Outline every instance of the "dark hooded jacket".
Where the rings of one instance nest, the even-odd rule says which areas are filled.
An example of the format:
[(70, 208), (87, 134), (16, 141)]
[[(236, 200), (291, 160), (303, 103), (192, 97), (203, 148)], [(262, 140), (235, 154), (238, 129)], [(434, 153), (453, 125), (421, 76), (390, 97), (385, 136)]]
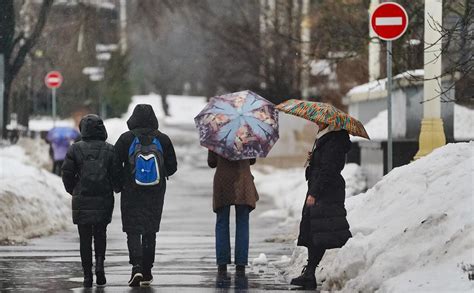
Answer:
[[(99, 116), (91, 114), (83, 117), (80, 123), (80, 128), (82, 139), (69, 147), (65, 160), (62, 167), (62, 178), (66, 191), (72, 195), (72, 210), (73, 222), (76, 224), (87, 224), (110, 223), (112, 215), (114, 203), (113, 189), (119, 190), (120, 183), (120, 167), (114, 152), (113, 146), (105, 141), (107, 137), (107, 133), (102, 120)], [(102, 166), (94, 172), (84, 171), (84, 166), (88, 165), (90, 161), (95, 161), (92, 166)], [(98, 182), (97, 178), (102, 178)]]
[(132, 167), (129, 161), (129, 149), (135, 137), (139, 138), (141, 143), (145, 145), (150, 144), (155, 137), (159, 140), (163, 150), (165, 172), (166, 177), (173, 175), (177, 169), (177, 164), (175, 152), (171, 141), (167, 135), (158, 130), (158, 121), (152, 107), (146, 104), (140, 104), (135, 107), (132, 115), (127, 122), (128, 128), (131, 130), (122, 134), (115, 145), (115, 151), (122, 167), (122, 188), (121, 201), (122, 227), (124, 232), (142, 234), (159, 231), (166, 187), (166, 179), (154, 186), (140, 186), (135, 183)]
[(308, 207), (304, 206), (302, 220), (300, 224), (300, 232), (298, 240), (298, 245), (308, 247), (312, 245), (322, 247), (328, 249), (342, 247), (352, 235), (349, 230), (349, 225), (346, 219), (345, 200), (345, 181), (341, 174), (345, 164), (346, 155), (351, 146), (349, 136), (346, 130), (341, 130), (328, 133), (316, 141), (314, 150), (309, 165), (306, 170), (306, 179), (308, 182), (308, 191), (307, 195), (311, 195), (315, 197), (315, 205)]

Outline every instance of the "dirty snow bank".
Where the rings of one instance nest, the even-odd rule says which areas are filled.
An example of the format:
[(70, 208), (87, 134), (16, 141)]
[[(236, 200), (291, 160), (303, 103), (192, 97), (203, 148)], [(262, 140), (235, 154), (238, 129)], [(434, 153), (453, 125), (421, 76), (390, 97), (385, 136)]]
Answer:
[[(268, 216), (287, 218), (299, 218), (301, 214), (301, 210), (306, 196), (307, 188), (307, 183), (305, 179), (304, 168), (279, 169), (267, 166), (262, 166), (251, 171), (255, 177), (255, 182), (258, 192), (263, 196), (271, 197), (274, 201), (278, 211), (269, 211), (263, 215)], [(366, 190), (366, 179), (359, 165), (352, 163), (348, 163), (343, 170), (342, 174), (346, 182), (346, 197), (350, 197), (358, 194)]]
[[(0, 149), (0, 241), (11, 240), (20, 241), (26, 238), (36, 237), (49, 234), (55, 231), (65, 228), (67, 224), (71, 221), (70, 208), (70, 196), (65, 192), (60, 178), (39, 167), (35, 166), (36, 162), (31, 161), (23, 148), (19, 146), (11, 146)], [(49, 156), (46, 152), (45, 156)]]
[[(347, 199), (348, 218), (353, 236), (342, 249), (328, 251), (318, 269), (317, 276), (320, 281), (324, 281), (322, 290), (341, 290), (345, 292), (423, 292), (474, 291), (474, 282), (468, 280), (468, 273), (462, 269), (474, 265), (474, 220), (473, 213), (474, 195), (473, 191), (474, 161), (474, 142), (467, 143), (449, 144), (436, 150), (430, 155), (405, 166), (394, 169), (366, 193)], [(285, 269), (290, 278), (298, 274), (306, 260), (306, 249), (296, 248), (289, 266)]]

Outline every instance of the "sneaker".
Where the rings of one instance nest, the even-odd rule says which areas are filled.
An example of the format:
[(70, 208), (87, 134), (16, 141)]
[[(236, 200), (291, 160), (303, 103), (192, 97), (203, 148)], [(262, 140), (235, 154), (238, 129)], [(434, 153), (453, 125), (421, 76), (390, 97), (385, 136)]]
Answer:
[(298, 287), (303, 287), (304, 290), (315, 290), (317, 287), (316, 279), (314, 273), (314, 271), (307, 270), (307, 266), (305, 266), (302, 271), (301, 275), (299, 277), (292, 279), (290, 284), (293, 285), (300, 286)]
[(151, 271), (151, 269), (146, 269), (144, 270), (143, 271), (143, 277), (141, 282), (140, 280), (140, 286), (150, 286), (153, 281), (153, 277)]
[(139, 265), (135, 265), (132, 269), (131, 279), (129, 280), (128, 285), (131, 287), (136, 287), (140, 286), (140, 282), (143, 280), (143, 276), (141, 272), (141, 268)]

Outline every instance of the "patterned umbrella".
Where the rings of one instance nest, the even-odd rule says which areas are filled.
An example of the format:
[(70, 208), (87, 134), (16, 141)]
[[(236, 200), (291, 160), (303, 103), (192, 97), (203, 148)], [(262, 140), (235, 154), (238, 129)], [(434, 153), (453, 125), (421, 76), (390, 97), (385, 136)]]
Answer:
[(278, 113), (275, 109), (273, 104), (262, 97), (250, 91), (242, 91), (234, 93), (213, 97), (203, 110), (195, 117), (195, 124), (199, 131), (201, 145), (230, 160), (240, 160), (266, 156), (279, 137), (278, 132)]
[(329, 104), (318, 102), (314, 102), (291, 99), (280, 104), (275, 108), (286, 113), (301, 117), (310, 121), (320, 124), (334, 125), (338, 129), (345, 129), (352, 135), (370, 139), (362, 123), (353, 117), (346, 113)]

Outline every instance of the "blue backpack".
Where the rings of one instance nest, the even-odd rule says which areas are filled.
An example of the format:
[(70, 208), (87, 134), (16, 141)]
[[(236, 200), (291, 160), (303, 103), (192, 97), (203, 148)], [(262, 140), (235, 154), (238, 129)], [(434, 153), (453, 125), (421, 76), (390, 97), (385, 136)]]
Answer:
[(145, 186), (152, 186), (157, 185), (165, 178), (163, 149), (159, 140), (155, 136), (150, 145), (143, 145), (136, 134), (135, 137), (129, 149), (129, 159), (132, 169), (132, 176), (134, 177), (136, 185)]

